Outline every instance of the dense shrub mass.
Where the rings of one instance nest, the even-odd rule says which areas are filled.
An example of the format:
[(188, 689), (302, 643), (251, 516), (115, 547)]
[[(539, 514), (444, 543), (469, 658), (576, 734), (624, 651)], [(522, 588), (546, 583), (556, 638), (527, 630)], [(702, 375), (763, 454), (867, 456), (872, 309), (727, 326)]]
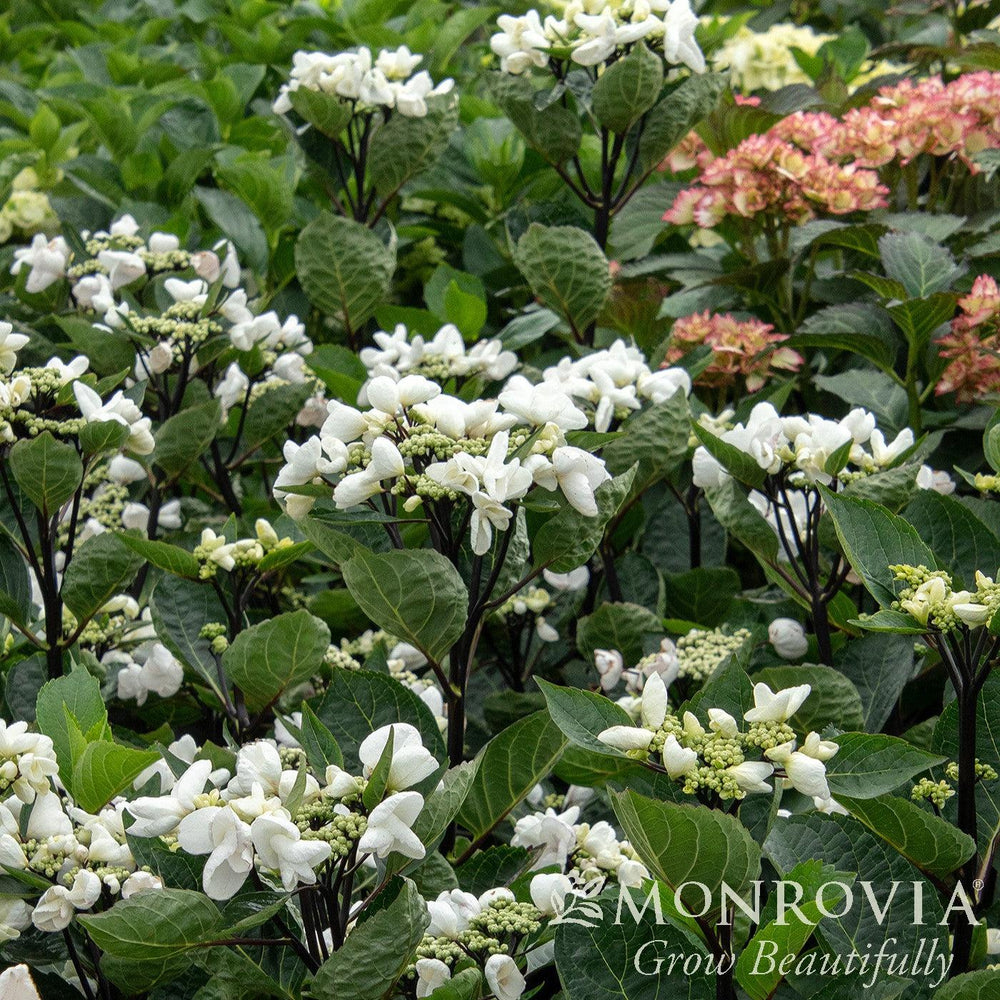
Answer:
[(190, 1), (12, 3), (0, 18), (0, 997), (13, 1000), (518, 999), (853, 1000), (980, 1000), (998, 995), (1000, 808), (1000, 426), (1000, 4), (736, 3), (710, 0), (581, 0), (507, 9), (460, 0)]

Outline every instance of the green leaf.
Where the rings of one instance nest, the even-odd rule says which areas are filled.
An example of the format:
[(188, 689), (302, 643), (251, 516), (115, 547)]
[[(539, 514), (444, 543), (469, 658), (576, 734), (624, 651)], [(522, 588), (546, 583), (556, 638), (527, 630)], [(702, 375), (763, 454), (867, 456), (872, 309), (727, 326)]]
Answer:
[(926, 627), (920, 625), (913, 617), (906, 613), (887, 609), (883, 609), (860, 618), (849, 619), (848, 623), (862, 629), (878, 634), (911, 635), (922, 635), (926, 633)]
[(129, 992), (138, 992), (181, 971), (188, 962), (186, 952), (218, 937), (221, 932), (221, 915), (217, 906), (201, 892), (168, 888), (154, 892), (141, 893), (119, 901), (104, 913), (81, 915), (78, 920), (105, 955), (116, 960), (114, 980)]
[(575, 156), (580, 147), (582, 131), (578, 116), (571, 110), (557, 102), (540, 109), (536, 106), (534, 89), (527, 78), (499, 73), (491, 80), (491, 90), (494, 98), (505, 114), (530, 144), (550, 163), (557, 165)]
[(700, 442), (713, 457), (738, 481), (757, 490), (762, 485), (766, 476), (766, 472), (751, 455), (726, 441), (696, 421), (692, 421), (691, 428)]
[(983, 439), (983, 451), (985, 459), (995, 473), (1000, 471), (1000, 411), (996, 411), (990, 419), (985, 429)]
[(47, 679), (47, 669), (43, 653), (37, 653), (15, 663), (6, 674), (4, 688), (4, 698), (11, 721), (34, 722), (38, 693)]
[(117, 536), (123, 544), (152, 565), (174, 575), (194, 580), (198, 579), (200, 566), (194, 555), (186, 550), (172, 544), (120, 532)]
[(394, 901), (357, 924), (342, 946), (317, 971), (309, 988), (308, 995), (316, 998), (349, 997), (353, 1000), (379, 1000), (387, 995), (409, 966), (430, 919), (425, 902), (411, 880), (403, 879)]
[(100, 422), (88, 423), (81, 428), (78, 436), (80, 445), (85, 455), (94, 455), (111, 451), (116, 451), (123, 447), (130, 437), (130, 428), (126, 425), (110, 420)]
[(695, 126), (715, 109), (723, 92), (729, 87), (728, 74), (706, 73), (687, 77), (682, 83), (663, 97), (647, 115), (639, 142), (639, 164), (644, 173), (656, 167), (664, 158)]
[(458, 817), (461, 824), (468, 829), (474, 842), (483, 838), (515, 808), (531, 790), (552, 768), (566, 744), (566, 739), (546, 712), (538, 712), (515, 723), (493, 738), (477, 756), (478, 770)]
[(403, 722), (413, 725), (420, 733), (424, 744), (437, 759), (444, 760), (445, 747), (437, 721), (419, 697), (387, 674), (363, 670), (334, 669), (326, 693), (315, 709), (316, 715), (330, 731), (349, 763), (357, 759), (358, 748), (365, 737), (377, 729), (394, 723)]
[(126, 830), (126, 839), (137, 866), (148, 867), (151, 872), (161, 877), (165, 885), (172, 888), (202, 890), (204, 867), (208, 856), (191, 855), (183, 851), (172, 851), (161, 838), (141, 838), (132, 836)]
[(613, 132), (624, 133), (657, 102), (663, 85), (664, 75), (663, 61), (660, 56), (653, 53), (640, 40), (627, 55), (609, 66), (594, 85), (591, 96), (593, 114), (600, 123)]
[(337, 138), (343, 131), (353, 114), (352, 105), (333, 94), (312, 90), (308, 88), (301, 88), (288, 94), (296, 113), (329, 138)]
[(560, 314), (575, 333), (581, 334), (596, 320), (606, 301), (612, 285), (608, 262), (603, 252), (590, 234), (573, 226), (548, 227), (533, 222), (517, 243), (514, 253), (514, 262), (534, 294), (542, 303)]
[(215, 437), (220, 427), (221, 417), (221, 403), (214, 399), (182, 411), (167, 419), (157, 430), (154, 436), (156, 444), (151, 460), (161, 468), (170, 480), (178, 478), (205, 450)]
[(902, 516), (916, 531), (934, 553), (941, 568), (947, 570), (953, 577), (956, 589), (975, 589), (975, 574), (978, 569), (992, 576), (1000, 565), (1000, 539), (967, 507), (956, 498), (943, 495), (933, 490), (921, 490), (907, 506)]
[(608, 470), (614, 475), (623, 474), (634, 464), (638, 463), (631, 495), (637, 496), (653, 484), (670, 476), (688, 456), (690, 429), (687, 399), (680, 390), (667, 400), (644, 409), (631, 416), (621, 428), (622, 433), (604, 448), (603, 454)]
[(71, 498), (82, 481), (83, 467), (80, 457), (72, 446), (56, 440), (49, 431), (44, 431), (36, 437), (19, 441), (12, 447), (7, 459), (12, 476), (23, 492), (38, 509), (50, 515), (58, 511), (66, 501)]
[(211, 642), (198, 635), (205, 625), (211, 623), (225, 624), (226, 616), (214, 591), (203, 583), (171, 576), (161, 578), (156, 584), (150, 603), (153, 624), (158, 638), (180, 661), (216, 684), (216, 662), (211, 650)]
[(779, 543), (777, 536), (756, 508), (750, 503), (744, 490), (730, 479), (720, 485), (706, 488), (705, 494), (715, 518), (728, 534), (743, 544), (765, 564), (773, 563), (777, 557)]
[(368, 176), (383, 198), (393, 195), (411, 178), (427, 170), (441, 157), (458, 122), (458, 102), (454, 94), (433, 96), (427, 100), (427, 114), (422, 117), (412, 117), (396, 114), (376, 131), (369, 145)]
[(476, 852), (465, 862), (457, 867), (456, 871), (461, 888), (477, 896), (489, 889), (497, 886), (508, 885), (523, 872), (529, 861), (529, 852), (523, 848), (504, 845), (496, 845)]
[[(888, 719), (905, 686), (913, 675), (914, 651), (913, 641), (904, 636), (871, 634), (849, 643), (835, 656), (835, 667), (854, 683), (862, 702), (864, 717), (863, 725), (857, 728), (873, 732), (879, 731)], [(877, 615), (890, 614), (880, 611)]]
[(350, 533), (339, 529), (316, 517), (307, 517), (296, 523), (302, 532), (317, 549), (332, 560), (335, 565), (341, 566), (360, 552), (367, 551), (366, 547)]
[[(782, 820), (774, 825), (765, 845), (765, 853), (782, 877), (804, 862), (819, 861), (846, 873), (855, 873), (857, 887), (867, 882), (876, 906), (869, 903), (856, 888), (854, 906), (833, 908), (839, 917), (825, 917), (814, 931), (819, 946), (826, 955), (876, 954), (883, 945), (891, 954), (914, 954), (922, 938), (925, 953), (932, 948), (939, 955), (949, 956), (947, 926), (942, 926), (943, 908), (936, 891), (904, 857), (849, 816), (811, 812)], [(848, 994), (844, 989), (845, 979), (837, 979), (834, 992), (827, 993), (828, 1000), (866, 996), (859, 981)], [(914, 908), (918, 890), (923, 901), (923, 923), (914, 922)]]
[(259, 710), (269, 705), (287, 688), (303, 681), (320, 672), (330, 641), (330, 631), (323, 622), (303, 609), (274, 617), (239, 633), (222, 656), (227, 676), (245, 695), (248, 706), (253, 710)]
[(325, 774), (326, 768), (331, 764), (343, 768), (344, 760), (340, 747), (330, 731), (322, 722), (306, 701), (301, 704), (302, 720), (299, 735), (299, 743), (305, 753), (310, 767), (318, 774)]
[(204, 209), (207, 216), (235, 245), (255, 271), (262, 272), (267, 270), (270, 255), (267, 237), (260, 222), (248, 206), (237, 195), (219, 188), (198, 186), (193, 189), (194, 196)]
[(582, 565), (593, 555), (602, 540), (605, 527), (618, 513), (630, 492), (635, 474), (634, 468), (603, 484), (594, 492), (599, 511), (596, 517), (587, 517), (566, 504), (540, 527), (534, 537), (532, 547), (535, 568), (544, 567), (558, 573), (565, 573)]
[(664, 577), (664, 604), (671, 618), (693, 622), (703, 626), (714, 627), (722, 623), (735, 597), (743, 587), (737, 572), (729, 567), (700, 567), (687, 572), (670, 574)]
[(396, 264), (396, 256), (394, 247), (386, 247), (378, 236), (366, 227), (354, 221), (324, 212), (303, 228), (295, 246), (295, 263), (300, 283), (313, 305), (336, 319), (348, 330), (355, 330), (371, 316), (387, 295)]
[[(670, 904), (666, 889), (656, 883), (644, 882), (642, 888), (616, 891), (606, 891), (598, 899), (574, 906), (567, 913), (568, 920), (557, 927), (555, 937), (555, 962), (567, 1000), (677, 1000), (714, 1000), (716, 995), (715, 976), (706, 971), (707, 951), (701, 940), (664, 918)], [(685, 973), (682, 962), (670, 963), (671, 954), (698, 961), (698, 971), (692, 974)], [(626, 892), (636, 913), (642, 913), (643, 919), (636, 919), (623, 902)], [(664, 917), (662, 923), (656, 916), (656, 903)], [(657, 959), (664, 959), (662, 967), (657, 965)]]
[(103, 740), (89, 743), (74, 765), (71, 787), (75, 802), (89, 813), (96, 814), (115, 796), (126, 789), (141, 772), (160, 758), (156, 751), (141, 751)]
[(787, 343), (792, 347), (815, 347), (826, 350), (842, 350), (862, 355), (884, 371), (892, 371), (898, 348), (898, 338), (893, 325), (885, 311), (874, 304), (849, 302), (823, 308), (807, 318)]
[(886, 307), (893, 320), (906, 336), (908, 341), (915, 349), (923, 350), (931, 339), (932, 334), (951, 319), (955, 312), (956, 295), (949, 293), (937, 293), (925, 299), (911, 299)]
[(345, 583), (360, 607), (380, 628), (420, 649), (429, 660), (439, 664), (463, 632), (468, 612), (468, 593), (459, 573), (444, 555), (430, 550), (394, 550), (386, 553), (358, 552), (341, 567)]
[(291, 1000), (293, 994), (267, 973), (257, 961), (251, 958), (243, 947), (232, 946), (227, 948), (218, 947), (196, 952), (191, 958), (209, 977), (209, 981), (194, 994), (192, 1000), (268, 1000), (273, 997), (282, 1000)]
[[(477, 1000), (482, 994), (482, 975), (478, 968), (466, 968), (429, 994), (429, 1000)], [(471, 12), (471, 8), (464, 11)]]
[(455, 281), (450, 281), (444, 293), (445, 319), (454, 324), (466, 338), (475, 338), (485, 324), (488, 314), (488, 307), (483, 298), (463, 291)]
[(887, 509), (867, 500), (839, 496), (828, 489), (821, 487), (824, 501), (833, 518), (839, 540), (852, 567), (864, 581), (868, 589), (883, 607), (889, 607), (896, 598), (895, 583), (890, 565), (905, 564), (935, 569), (937, 564), (933, 554), (915, 529), (902, 518), (892, 514)]
[(957, 976), (942, 984), (935, 994), (935, 1000), (992, 1000), (995, 994), (997, 982), (996, 970), (985, 969)]
[(753, 651), (754, 641), (752, 636), (737, 650), (718, 665), (708, 681), (695, 694), (686, 705), (687, 709), (701, 716), (704, 722), (708, 721), (707, 708), (720, 708), (737, 718), (742, 718), (746, 711), (753, 707), (753, 684), (746, 672), (745, 665)]
[(112, 596), (121, 592), (132, 580), (145, 560), (125, 547), (117, 535), (108, 532), (90, 537), (77, 549), (64, 574), (61, 595), (64, 604), (75, 615), (79, 622), (84, 622), (94, 615)]
[(943, 879), (959, 869), (975, 852), (976, 846), (972, 839), (943, 818), (907, 799), (886, 795), (868, 799), (855, 799), (838, 794), (837, 800), (854, 816), (876, 835), (890, 844), (913, 864), (926, 873)]
[[(675, 891), (686, 882), (704, 883), (712, 894), (712, 913), (718, 913), (719, 887), (724, 883), (738, 895), (745, 895), (760, 872), (761, 849), (752, 839), (744, 826), (733, 816), (699, 805), (681, 805), (647, 798), (631, 790), (611, 793), (612, 805), (629, 841), (652, 874)], [(704, 906), (704, 896), (700, 890), (687, 886), (681, 897), (690, 912), (699, 912)]]
[(647, 651), (645, 639), (650, 636), (661, 636), (663, 631), (662, 621), (658, 615), (639, 605), (627, 603), (604, 603), (591, 614), (579, 620), (577, 631), (577, 648), (586, 660), (592, 660), (595, 648), (615, 649), (621, 652), (626, 664), (636, 664)]
[(899, 738), (883, 734), (871, 734), (860, 732), (848, 732), (833, 737), (841, 749), (826, 764), (829, 787), (835, 796), (844, 795), (860, 799), (871, 799), (895, 790), (918, 774), (944, 762), (945, 757), (922, 750)]
[[(828, 910), (836, 910), (844, 897), (843, 889), (832, 887), (830, 883), (851, 880), (830, 866), (818, 861), (807, 861), (798, 865), (787, 874), (785, 881), (801, 888), (803, 900), (797, 912), (806, 918), (803, 922), (796, 913), (777, 915), (777, 905), (770, 898), (760, 926), (742, 952), (736, 965), (736, 980), (753, 1000), (770, 1000), (785, 977), (781, 972), (782, 962), (789, 964), (787, 956), (797, 956), (811, 937), (814, 929), (823, 917), (816, 900), (818, 892), (822, 889), (822, 902)], [(768, 910), (774, 910), (774, 919), (768, 919)], [(763, 956), (770, 956), (769, 964), (762, 961)]]
[(31, 587), (25, 560), (18, 549), (7, 535), (0, 533), (0, 614), (22, 626), (26, 624), (31, 611)]
[(74, 759), (73, 754), (73, 737), (67, 717), (67, 712), (81, 732), (103, 731), (107, 724), (107, 712), (98, 681), (83, 666), (75, 665), (69, 674), (47, 682), (39, 690), (36, 703), (36, 720), (40, 731), (52, 739), (59, 767), (60, 777), (67, 786), (72, 784)]
[(314, 548), (311, 542), (306, 541), (273, 549), (265, 555), (258, 565), (259, 570), (262, 574), (272, 572), (290, 565)]
[(754, 674), (753, 681), (765, 683), (775, 691), (806, 683), (812, 687), (811, 693), (799, 710), (790, 720), (790, 724), (799, 732), (821, 731), (829, 724), (841, 730), (854, 730), (863, 728), (864, 718), (860, 695), (852, 682), (840, 672), (830, 667), (817, 665), (767, 667)]
[(892, 468), (881, 470), (853, 480), (845, 485), (840, 492), (840, 496), (869, 500), (881, 505), (894, 513), (904, 506), (918, 490), (916, 483), (916, 476), (920, 466), (916, 462), (912, 462)]
[(948, 249), (936, 243), (917, 231), (885, 233), (878, 242), (883, 266), (888, 277), (901, 283), (910, 297), (921, 298), (946, 290), (962, 272)]
[(269, 386), (251, 401), (247, 409), (239, 451), (239, 456), (246, 456), (252, 453), (263, 443), (284, 432), (293, 425), (296, 417), (311, 393), (309, 385), (280, 385)]
[(370, 811), (381, 801), (387, 787), (392, 762), (395, 730), (390, 728), (387, 739), (380, 756), (368, 779), (368, 782), (362, 794), (362, 801), (365, 809)]
[(563, 734), (574, 745), (604, 756), (627, 758), (623, 752), (598, 739), (598, 734), (614, 725), (633, 726), (635, 722), (619, 705), (600, 694), (582, 689), (558, 686), (537, 677), (536, 682), (544, 694), (549, 715)]

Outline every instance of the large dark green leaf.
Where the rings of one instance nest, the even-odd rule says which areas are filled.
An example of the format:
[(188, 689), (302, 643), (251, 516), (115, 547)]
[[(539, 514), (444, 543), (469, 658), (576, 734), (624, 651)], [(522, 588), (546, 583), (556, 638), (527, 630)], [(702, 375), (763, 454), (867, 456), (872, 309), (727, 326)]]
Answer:
[(358, 747), (365, 737), (378, 728), (398, 722), (410, 723), (420, 731), (425, 746), (441, 761), (445, 756), (445, 749), (439, 726), (428, 708), (417, 695), (386, 674), (363, 670), (334, 669), (325, 695), (314, 708), (317, 716), (335, 737), (350, 770), (357, 758)]
[[(630, 790), (611, 794), (612, 805), (628, 839), (652, 874), (675, 891), (686, 883), (702, 883), (712, 895), (712, 912), (717, 912), (720, 897), (717, 890), (724, 883), (735, 893), (742, 896), (759, 876), (761, 851), (744, 826), (734, 817), (701, 805), (680, 805), (648, 798)], [(700, 912), (705, 904), (704, 894), (699, 888), (688, 885), (680, 895), (690, 912)]]
[(429, 660), (440, 663), (464, 630), (468, 613), (469, 598), (464, 582), (456, 569), (446, 557), (432, 550), (394, 550), (384, 553), (356, 552), (342, 567), (344, 581), (358, 605), (380, 628), (420, 649)]
[(515, 723), (492, 739), (478, 756), (478, 771), (457, 818), (469, 830), (474, 841), (482, 838), (507, 816), (551, 769), (565, 746), (567, 740), (546, 712), (538, 712)]
[(304, 609), (276, 616), (239, 633), (223, 655), (223, 663), (228, 677), (243, 693), (251, 709), (258, 710), (272, 703), (282, 691), (320, 672), (330, 641), (330, 632), (325, 624)]

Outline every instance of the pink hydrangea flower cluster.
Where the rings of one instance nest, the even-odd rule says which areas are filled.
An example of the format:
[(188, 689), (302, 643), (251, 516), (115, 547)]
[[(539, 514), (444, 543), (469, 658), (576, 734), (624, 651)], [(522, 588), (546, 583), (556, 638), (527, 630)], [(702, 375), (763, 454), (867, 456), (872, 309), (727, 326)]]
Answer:
[(662, 367), (671, 367), (695, 347), (705, 344), (711, 347), (713, 354), (712, 362), (695, 380), (696, 384), (720, 388), (733, 386), (741, 376), (748, 392), (755, 392), (762, 388), (775, 369), (797, 373), (804, 359), (797, 351), (779, 346), (788, 336), (777, 332), (772, 325), (755, 318), (740, 320), (729, 314), (712, 313), (707, 311), (676, 319), (672, 329), (671, 341)]
[(952, 322), (950, 332), (937, 341), (941, 356), (951, 360), (934, 389), (938, 395), (955, 392), (958, 402), (973, 402), (986, 393), (1000, 392), (1000, 290), (995, 279), (988, 275), (981, 275), (975, 279), (971, 292), (957, 301), (961, 312)]
[(864, 167), (879, 168), (896, 159), (903, 166), (922, 154), (959, 158), (974, 172), (979, 170), (972, 158), (984, 149), (1000, 147), (1000, 122), (996, 111), (1000, 101), (1000, 73), (984, 72), (962, 75), (947, 85), (938, 76), (918, 80), (906, 79), (892, 86), (882, 88), (868, 105), (848, 111), (841, 121), (825, 113), (799, 112), (777, 124), (771, 131), (811, 151), (840, 162), (850, 161)]
[(695, 132), (686, 137), (664, 161), (664, 167), (675, 173), (697, 167), (700, 173), (697, 186), (680, 192), (664, 220), (711, 229), (727, 216), (750, 218), (766, 210), (796, 223), (820, 213), (839, 214), (885, 206), (887, 192), (875, 171), (894, 163), (903, 168), (922, 154), (961, 161), (972, 173), (979, 172), (973, 157), (986, 148), (1000, 148), (1000, 73), (984, 72), (966, 74), (947, 84), (938, 77), (904, 81), (881, 89), (867, 105), (848, 111), (841, 119), (825, 112), (797, 111), (778, 122), (763, 135), (752, 136), (722, 157), (715, 158)]
[(713, 228), (729, 215), (750, 219), (762, 213), (769, 213), (789, 222), (798, 223), (820, 214), (842, 215), (886, 206), (887, 188), (880, 184), (877, 173), (849, 164), (838, 164), (817, 153), (809, 153), (771, 133), (747, 138), (725, 155), (711, 162), (702, 172), (696, 186), (680, 192), (663, 220), (680, 225), (694, 223), (701, 228)]

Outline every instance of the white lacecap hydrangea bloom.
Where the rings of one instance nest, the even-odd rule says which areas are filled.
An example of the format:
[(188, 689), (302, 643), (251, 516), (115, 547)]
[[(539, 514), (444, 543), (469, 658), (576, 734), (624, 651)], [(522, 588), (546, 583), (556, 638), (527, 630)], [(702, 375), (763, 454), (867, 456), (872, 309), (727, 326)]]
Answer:
[(500, 60), (502, 72), (518, 75), (532, 68), (543, 68), (550, 60), (567, 60), (580, 66), (596, 67), (612, 60), (628, 46), (640, 41), (661, 52), (667, 64), (686, 67), (697, 74), (705, 70), (705, 60), (694, 36), (698, 21), (687, 0), (625, 0), (611, 4), (601, 0), (572, 0), (561, 9), (561, 18), (550, 14), (543, 18), (536, 9), (521, 16), (503, 15), (498, 18), (499, 31), (491, 37), (491, 49)]
[[(185, 250), (175, 234), (155, 231), (144, 236), (133, 216), (125, 215), (113, 222), (107, 231), (81, 233), (82, 253), (74, 252), (61, 236), (49, 241), (37, 235), (30, 246), (15, 250), (12, 274), (26, 273), (25, 288), (30, 293), (42, 292), (57, 282), (68, 282), (72, 305), (99, 330), (113, 329), (132, 338), (137, 353), (130, 383), (172, 374), (186, 366), (191, 375), (198, 371), (190, 358), (208, 338), (223, 336), (240, 352), (256, 351), (263, 355), (264, 368), (250, 378), (237, 360), (213, 377), (210, 388), (225, 410), (250, 402), (251, 396), (281, 385), (309, 385), (314, 391), (296, 420), (302, 426), (317, 424), (317, 411), (325, 402), (323, 385), (312, 373), (305, 360), (314, 348), (302, 322), (294, 315), (283, 318), (273, 311), (259, 312), (241, 284), (242, 270), (233, 242), (223, 239), (209, 249)], [(0, 324), (0, 374), (11, 371), (15, 353), (23, 344), (23, 337)], [(80, 377), (87, 368), (87, 358), (78, 358), (68, 365), (53, 358), (48, 367), (61, 369), (67, 382)], [(162, 308), (141, 294), (151, 280), (160, 277), (168, 304)], [(88, 398), (86, 417), (93, 411), (105, 418), (100, 406)], [(202, 378), (215, 370), (210, 367), (199, 373)], [(123, 403), (116, 402), (118, 412), (124, 415)]]
[(293, 109), (292, 94), (301, 89), (322, 93), (352, 103), (356, 112), (363, 112), (378, 109), (393, 110), (406, 117), (424, 117), (428, 114), (427, 98), (448, 94), (453, 88), (455, 82), (449, 78), (436, 85), (426, 71), (414, 72), (423, 58), (403, 46), (395, 50), (381, 50), (374, 56), (369, 48), (363, 46), (354, 51), (335, 53), (297, 51), (293, 57), (293, 65), (288, 83), (283, 85), (273, 105), (276, 114), (286, 114)]

